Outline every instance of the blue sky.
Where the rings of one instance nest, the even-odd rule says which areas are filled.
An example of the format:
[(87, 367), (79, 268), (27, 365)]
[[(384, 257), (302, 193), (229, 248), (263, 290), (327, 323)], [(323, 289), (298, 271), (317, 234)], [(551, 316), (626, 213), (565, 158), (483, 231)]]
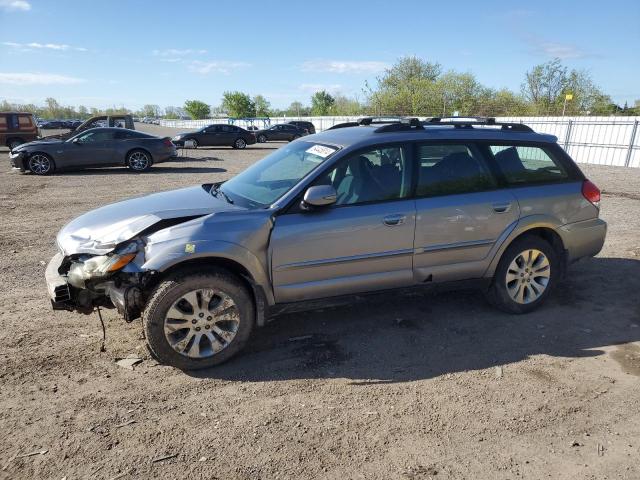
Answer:
[(225, 89), (265, 95), (274, 107), (284, 107), (296, 100), (306, 103), (317, 88), (359, 96), (366, 79), (373, 83), (382, 70), (402, 55), (416, 55), (442, 64), (445, 69), (473, 72), (482, 83), (495, 88), (507, 87), (518, 91), (526, 70), (557, 55), (570, 67), (588, 70), (602, 88), (618, 102), (640, 100), (640, 1), (470, 1), (446, 2), (373, 0), (240, 2), (182, 1), (0, 0), (0, 98), (21, 102), (40, 103), (50, 95), (65, 104), (103, 107), (124, 105), (134, 109), (148, 103), (180, 106), (188, 99), (199, 99), (217, 106)]

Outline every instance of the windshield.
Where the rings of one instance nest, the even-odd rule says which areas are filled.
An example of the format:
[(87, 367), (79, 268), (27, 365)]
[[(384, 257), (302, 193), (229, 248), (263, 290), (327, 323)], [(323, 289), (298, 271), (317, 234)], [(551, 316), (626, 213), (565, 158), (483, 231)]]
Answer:
[(264, 208), (269, 206), (288, 191), (325, 160), (338, 150), (337, 147), (321, 145), (308, 142), (294, 142), (277, 150), (238, 175), (223, 184), (220, 189), (235, 202), (250, 208)]

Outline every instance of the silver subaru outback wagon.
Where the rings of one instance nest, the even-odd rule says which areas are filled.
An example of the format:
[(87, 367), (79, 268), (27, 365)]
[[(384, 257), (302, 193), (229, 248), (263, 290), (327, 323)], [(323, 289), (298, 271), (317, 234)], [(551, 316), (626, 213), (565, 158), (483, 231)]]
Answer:
[(510, 313), (526, 313), (540, 306), (574, 260), (598, 254), (603, 245), (607, 226), (599, 217), (600, 193), (556, 142), (555, 137), (535, 133), (525, 125), (496, 123), (494, 119), (418, 121), (414, 119), (383, 123), (365, 119), (359, 123), (308, 136), (284, 146), (226, 182), (157, 193), (108, 205), (80, 216), (65, 226), (57, 236), (59, 252), (48, 264), (46, 279), (53, 308), (90, 314), (97, 307), (116, 308), (127, 321), (142, 317), (149, 348), (160, 361), (184, 369), (207, 368), (225, 361), (242, 349), (253, 329), (284, 308), (317, 304), (317, 299), (476, 279), (492, 305)]

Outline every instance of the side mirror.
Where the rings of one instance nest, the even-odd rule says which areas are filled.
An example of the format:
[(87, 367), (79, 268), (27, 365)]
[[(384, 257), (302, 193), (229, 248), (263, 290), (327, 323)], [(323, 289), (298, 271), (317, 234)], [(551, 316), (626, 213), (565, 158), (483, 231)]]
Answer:
[(77, 144), (81, 144), (80, 138), (74, 138), (72, 141), (72, 143)]
[(337, 199), (337, 193), (334, 187), (330, 185), (318, 185), (309, 187), (306, 191), (303, 198), (303, 205), (313, 207), (324, 207), (335, 203)]

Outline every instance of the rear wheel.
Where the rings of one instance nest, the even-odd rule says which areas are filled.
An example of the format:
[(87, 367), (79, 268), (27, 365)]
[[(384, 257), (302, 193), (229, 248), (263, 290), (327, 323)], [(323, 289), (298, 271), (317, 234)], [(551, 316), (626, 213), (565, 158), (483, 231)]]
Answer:
[(55, 169), (55, 163), (51, 157), (43, 153), (34, 153), (29, 157), (28, 164), (29, 170), (33, 173), (37, 175), (48, 175), (52, 173)]
[(246, 343), (253, 328), (255, 315), (252, 298), (242, 283), (235, 276), (221, 270), (206, 275), (198, 274), (171, 277), (159, 284), (151, 295), (143, 316), (145, 331), (150, 350), (161, 362), (185, 370), (208, 368), (226, 361), (240, 351)]
[(126, 163), (129, 169), (136, 172), (143, 172), (149, 170), (152, 164), (151, 156), (148, 152), (141, 150), (135, 150), (130, 152), (127, 156)]
[(245, 140), (243, 138), (240, 138), (236, 139), (233, 145), (234, 148), (239, 149), (243, 149), (245, 148), (247, 144)]
[(511, 313), (526, 313), (535, 309), (543, 303), (553, 288), (560, 273), (559, 256), (551, 245), (543, 239), (535, 236), (528, 236), (514, 241), (504, 253), (499, 263), (487, 296), (490, 303), (504, 311)]
[(266, 136), (262, 134), (261, 134), (257, 137), (257, 141), (260, 143), (265, 143), (267, 140)]
[(300, 138), (300, 135), (297, 135), (297, 134), (293, 136), (291, 140), (292, 141), (296, 140), (296, 139)]

